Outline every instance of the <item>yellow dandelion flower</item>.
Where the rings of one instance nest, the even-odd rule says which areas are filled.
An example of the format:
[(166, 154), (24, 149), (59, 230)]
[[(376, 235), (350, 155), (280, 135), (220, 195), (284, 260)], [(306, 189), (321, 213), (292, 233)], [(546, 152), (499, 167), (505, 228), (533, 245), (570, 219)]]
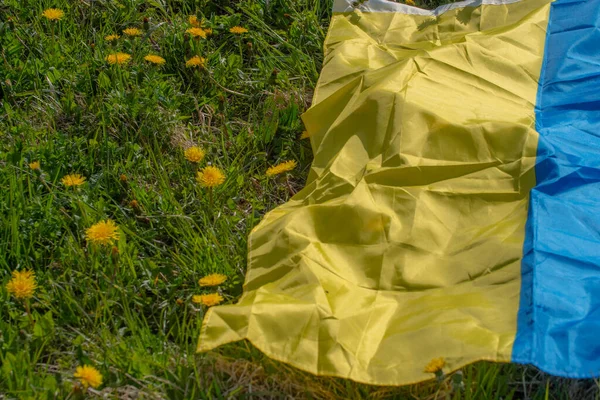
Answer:
[(70, 174), (65, 176), (64, 176), (61, 181), (66, 187), (76, 186), (84, 185), (86, 178), (79, 174)]
[(28, 299), (32, 297), (37, 287), (35, 280), (35, 276), (33, 271), (13, 271), (11, 280), (7, 283), (6, 288), (8, 292), (18, 299)]
[(125, 35), (134, 37), (143, 35), (142, 34), (142, 32), (140, 29), (134, 28), (128, 28), (122, 31)]
[(39, 161), (35, 161), (28, 164), (29, 168), (33, 170), (40, 170), (41, 166)]
[(58, 21), (62, 19), (64, 15), (64, 13), (62, 10), (54, 8), (47, 8), (42, 14), (42, 16), (49, 20), (54, 21)]
[(75, 372), (73, 376), (79, 380), (82, 385), (86, 388), (90, 385), (93, 389), (99, 387), (102, 383), (103, 378), (101, 374), (95, 367), (87, 365), (77, 367)]
[(85, 235), (87, 240), (93, 243), (102, 245), (111, 244), (116, 240), (118, 240), (120, 234), (117, 226), (112, 220), (108, 219), (105, 221), (101, 221), (88, 228)]
[(186, 67), (192, 67), (196, 66), (200, 67), (204, 67), (205, 63), (205, 58), (197, 56), (195, 56), (190, 59), (186, 61)]
[(311, 136), (308, 131), (303, 131), (300, 137), (300, 139), (305, 139), (310, 137)]
[(155, 55), (148, 55), (144, 57), (145, 60), (151, 63), (158, 65), (162, 65), (166, 63), (166, 60), (163, 58), (159, 56)]
[(408, 5), (415, 6), (415, 1), (413, 0), (405, 0), (405, 3)]
[(235, 26), (229, 29), (230, 32), (236, 34), (240, 34), (247, 33), (248, 31), (247, 29), (240, 26)]
[(209, 294), (199, 295), (195, 295), (191, 298), (194, 303), (202, 304), (208, 307), (214, 306), (217, 305), (223, 301), (223, 297), (218, 293), (213, 293)]
[(197, 146), (191, 146), (185, 150), (184, 155), (187, 160), (191, 162), (196, 163), (200, 162), (205, 156), (205, 154), (204, 150)]
[(222, 274), (214, 273), (216, 274), (211, 274), (204, 277), (200, 279), (199, 280), (198, 282), (200, 286), (216, 286), (220, 285), (226, 281), (228, 277)]
[(114, 34), (110, 34), (112, 35), (108, 35), (103, 38), (107, 41), (115, 41), (119, 39), (120, 37), (120, 35)]
[(297, 162), (293, 160), (283, 162), (275, 166), (268, 168), (266, 172), (266, 176), (270, 177), (276, 175), (287, 172), (292, 170), (297, 166)]
[(214, 34), (213, 33), (213, 29), (211, 28), (204, 28), (204, 32), (205, 32), (207, 36), (210, 35)]
[(202, 23), (202, 22), (198, 20), (197, 16), (193, 15), (191, 16), (190, 16), (188, 20), (191, 26), (194, 27), (200, 27)]
[(201, 186), (210, 188), (218, 186), (224, 183), (225, 179), (224, 173), (217, 167), (212, 166), (208, 166), (200, 171), (198, 171), (196, 179)]
[(440, 358), (436, 358), (431, 360), (427, 365), (424, 370), (424, 372), (429, 373), (437, 373), (442, 370), (445, 365), (445, 359), (441, 357)]
[(193, 27), (186, 30), (186, 32), (190, 34), (192, 36), (198, 38), (206, 38), (206, 32), (201, 28), (197, 27)]
[(106, 61), (110, 64), (117, 64), (119, 65), (127, 63), (131, 59), (131, 55), (130, 55), (126, 53), (122, 53), (118, 52), (120, 53), (115, 53), (111, 54), (106, 57)]

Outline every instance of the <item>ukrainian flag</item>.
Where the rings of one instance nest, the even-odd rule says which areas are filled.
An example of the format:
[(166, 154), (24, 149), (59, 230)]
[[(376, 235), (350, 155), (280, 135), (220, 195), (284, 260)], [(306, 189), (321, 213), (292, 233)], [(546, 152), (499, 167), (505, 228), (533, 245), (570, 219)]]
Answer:
[(245, 338), (269, 356), (315, 374), (339, 376), (370, 384), (401, 385), (432, 378), (423, 370), (430, 360), (444, 357), (447, 372), (478, 360), (529, 363), (555, 375), (580, 378), (600, 375), (600, 0), (469, 0), (427, 11), (386, 0), (337, 0), (325, 45), (325, 61), (311, 108), (303, 116), (315, 155), (306, 187), (288, 202), (269, 213), (250, 235), (247, 278), (239, 304), (211, 308), (206, 315), (197, 350), (202, 351)]

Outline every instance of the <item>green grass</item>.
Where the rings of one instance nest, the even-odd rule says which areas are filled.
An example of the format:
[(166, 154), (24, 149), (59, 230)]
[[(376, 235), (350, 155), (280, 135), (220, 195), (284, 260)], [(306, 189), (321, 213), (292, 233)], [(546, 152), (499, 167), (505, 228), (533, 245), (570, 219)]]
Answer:
[[(265, 212), (284, 202), (303, 185), (312, 158), (309, 143), (298, 139), (303, 129), (299, 116), (309, 106), (322, 61), (322, 45), (330, 16), (331, 1), (313, 0), (189, 0), (100, 0), (92, 1), (0, 0), (0, 283), (0, 399), (55, 399), (97, 397), (120, 399), (304, 398), (345, 399), (374, 398), (533, 399), (592, 398), (598, 394), (597, 382), (555, 379), (528, 367), (479, 363), (463, 369), (463, 389), (453, 390), (452, 379), (401, 388), (372, 387), (334, 378), (315, 377), (270, 360), (246, 343), (235, 343), (208, 354), (194, 354), (204, 310), (189, 299), (200, 291), (196, 280), (207, 273), (218, 272), (230, 276), (224, 292), (229, 303), (239, 297), (245, 268), (247, 236)], [(215, 190), (212, 202), (194, 178), (198, 167), (184, 159), (183, 149), (194, 143), (207, 150), (201, 168), (209, 163), (222, 168), (228, 179)], [(14, 269), (34, 269), (39, 287), (30, 303), (33, 325), (22, 303), (11, 297), (4, 287)], [(115, 249), (87, 245), (84, 233), (89, 226), (108, 217), (116, 221), (122, 233)], [(104, 376), (103, 386), (84, 394), (74, 389), (73, 370), (80, 364), (93, 364)], [(186, 36), (188, 15), (198, 14), (215, 33), (206, 40), (196, 41)], [(264, 174), (267, 167), (290, 158), (300, 164), (286, 181), (267, 180)], [(129, 27), (144, 29), (144, 37), (133, 39), (122, 38), (113, 46), (102, 38)], [(134, 54), (128, 67), (108, 66), (104, 57), (115, 50)], [(86, 184), (76, 189), (63, 187), (61, 177), (78, 172), (87, 178)], [(206, 57), (206, 73), (185, 67), (185, 60), (198, 53)], [(49, 6), (63, 9), (66, 17), (55, 24), (40, 16)], [(151, 52), (167, 59), (163, 67), (150, 66), (142, 57)], [(234, 36), (227, 30), (238, 24), (250, 29), (246, 35)], [(41, 161), (40, 172), (27, 167), (32, 161)], [(430, 7), (439, 3), (427, 0), (419, 5)]]

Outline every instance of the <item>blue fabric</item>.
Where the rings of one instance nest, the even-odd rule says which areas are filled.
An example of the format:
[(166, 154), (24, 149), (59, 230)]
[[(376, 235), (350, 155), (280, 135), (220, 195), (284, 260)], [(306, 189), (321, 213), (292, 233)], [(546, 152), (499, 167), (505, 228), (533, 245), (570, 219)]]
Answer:
[(536, 109), (536, 128), (540, 135), (536, 167), (536, 186), (531, 193), (522, 267), (522, 288), (516, 341), (513, 350), (513, 362), (530, 363), (552, 374), (578, 378), (600, 376), (600, 0), (558, 0), (552, 5)]

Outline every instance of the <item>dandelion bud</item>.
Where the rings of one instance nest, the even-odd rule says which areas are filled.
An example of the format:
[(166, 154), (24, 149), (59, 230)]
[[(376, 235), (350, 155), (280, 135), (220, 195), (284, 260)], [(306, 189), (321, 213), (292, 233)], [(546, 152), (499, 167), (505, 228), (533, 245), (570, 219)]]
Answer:
[(143, 22), (143, 29), (147, 31), (148, 29), (149, 31), (149, 19), (146, 17), (144, 17)]
[(272, 84), (276, 84), (277, 80), (277, 77), (279, 73), (279, 70), (275, 68), (272, 72), (270, 77), (269, 78), (269, 83)]

